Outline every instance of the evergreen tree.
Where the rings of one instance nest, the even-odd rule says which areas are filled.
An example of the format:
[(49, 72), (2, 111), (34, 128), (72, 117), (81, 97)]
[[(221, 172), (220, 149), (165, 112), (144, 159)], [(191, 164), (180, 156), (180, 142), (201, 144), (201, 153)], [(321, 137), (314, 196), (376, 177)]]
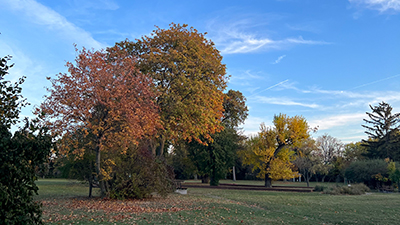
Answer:
[(370, 158), (390, 158), (396, 161), (400, 160), (399, 139), (399, 131), (400, 113), (392, 114), (392, 107), (387, 103), (383, 102), (376, 106), (370, 106), (372, 112), (366, 112), (369, 118), (370, 119), (364, 119), (367, 125), (362, 125), (366, 130), (365, 132), (368, 136), (369, 140), (363, 140), (363, 144), (368, 148), (368, 152), (365, 155)]

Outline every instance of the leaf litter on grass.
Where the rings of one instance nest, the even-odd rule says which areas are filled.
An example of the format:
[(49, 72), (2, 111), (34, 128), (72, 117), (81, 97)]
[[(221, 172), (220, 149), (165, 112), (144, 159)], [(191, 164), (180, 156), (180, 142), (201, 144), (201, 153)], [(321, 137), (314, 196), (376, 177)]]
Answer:
[(198, 199), (178, 198), (174, 194), (166, 198), (154, 197), (150, 199), (142, 200), (116, 200), (104, 198), (67, 198), (41, 201), (43, 208), (43, 221), (49, 223), (63, 221), (70, 221), (79, 219), (92, 221), (96, 220), (112, 222), (113, 221), (123, 221), (127, 219), (131, 219), (137, 217), (141, 214), (152, 213), (176, 212), (188, 210), (202, 210), (205, 206), (206, 201)]

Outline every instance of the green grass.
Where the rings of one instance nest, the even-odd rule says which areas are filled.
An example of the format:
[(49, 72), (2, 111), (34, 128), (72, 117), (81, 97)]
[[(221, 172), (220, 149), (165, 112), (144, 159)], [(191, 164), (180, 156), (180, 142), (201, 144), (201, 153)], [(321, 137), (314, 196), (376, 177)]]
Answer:
[[(38, 200), (44, 202), (44, 219), (46, 223), (67, 224), (113, 224), (397, 224), (400, 219), (398, 211), (400, 207), (400, 195), (396, 193), (389, 194), (377, 193), (370, 193), (366, 195), (354, 196), (329, 195), (317, 193), (299, 193), (209, 189), (189, 188), (187, 195), (172, 194), (166, 199), (157, 198), (148, 200), (136, 201), (103, 201), (99, 198), (90, 200), (86, 198), (88, 192), (88, 188), (77, 182), (64, 180), (39, 180), (37, 183), (39, 187), (39, 193)], [(241, 184), (255, 184), (254, 181), (240, 181)]]

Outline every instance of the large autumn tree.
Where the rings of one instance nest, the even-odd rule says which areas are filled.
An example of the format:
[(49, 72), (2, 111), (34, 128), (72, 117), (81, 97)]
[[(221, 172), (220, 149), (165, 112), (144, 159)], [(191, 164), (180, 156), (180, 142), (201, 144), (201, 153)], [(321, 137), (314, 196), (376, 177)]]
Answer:
[(291, 147), (296, 147), (301, 145), (303, 141), (310, 137), (308, 123), (303, 117), (299, 116), (290, 117), (284, 114), (274, 115), (273, 126), (267, 127), (262, 123), (260, 129), (262, 130), (255, 136), (250, 138), (247, 142), (248, 148), (241, 152), (244, 164), (253, 166), (253, 171), (258, 169), (260, 170), (259, 177), (265, 177), (265, 187), (272, 187), (272, 180), (281, 179), (288, 179), (293, 177), (295, 173), (294, 166), (291, 162), (295, 159), (294, 152)]
[(138, 67), (142, 73), (151, 76), (157, 92), (157, 103), (164, 129), (158, 132), (157, 143), (153, 143), (154, 154), (158, 148), (158, 154), (164, 154), (165, 143), (176, 143), (181, 140), (190, 141), (194, 140), (204, 144), (204, 140), (212, 141), (211, 135), (223, 129), (220, 119), (222, 117), (224, 96), (223, 91), (226, 87), (226, 68), (222, 61), (222, 57), (212, 41), (205, 38), (205, 34), (199, 32), (195, 29), (186, 25), (171, 24), (169, 29), (156, 28), (150, 36), (145, 36), (133, 42), (126, 40), (115, 45), (124, 50), (138, 59)]
[[(93, 146), (96, 157), (96, 173), (100, 182), (101, 194), (105, 194), (104, 180), (107, 175), (101, 164), (101, 152), (117, 149), (124, 151), (129, 144), (138, 142), (141, 137), (154, 133), (159, 124), (159, 117), (156, 105), (154, 103), (154, 93), (151, 89), (152, 81), (149, 77), (142, 74), (136, 67), (137, 62), (135, 57), (126, 54), (126, 51), (113, 50), (108, 52), (87, 50), (83, 48), (78, 54), (75, 63), (67, 62), (68, 73), (59, 73), (56, 79), (51, 79), (52, 87), (48, 89), (50, 93), (37, 111), (43, 118), (54, 134), (63, 136), (67, 138), (79, 130), (84, 131), (83, 134), (94, 136), (89, 143)], [(86, 149), (77, 145), (75, 149), (75, 154), (83, 156)]]

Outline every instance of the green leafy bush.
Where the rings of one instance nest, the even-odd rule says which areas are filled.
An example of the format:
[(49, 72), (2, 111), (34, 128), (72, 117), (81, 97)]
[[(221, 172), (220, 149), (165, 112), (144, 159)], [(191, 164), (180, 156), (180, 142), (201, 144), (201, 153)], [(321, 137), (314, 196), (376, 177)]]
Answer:
[(33, 196), (37, 193), (38, 189), (35, 183), (36, 178), (35, 173), (35, 168), (45, 162), (50, 152), (51, 146), (51, 138), (43, 129), (39, 130), (34, 129), (27, 123), (24, 129), (18, 130), (13, 136), (4, 125), (0, 124), (0, 188), (0, 206), (1, 210), (0, 217), (0, 223), (5, 224), (41, 224), (41, 205), (33, 200)]
[(361, 183), (357, 184), (354, 184), (346, 186), (337, 186), (331, 187), (325, 190), (324, 192), (325, 194), (338, 195), (360, 195), (364, 194), (368, 191), (370, 191), (370, 190), (365, 184)]
[(372, 159), (374, 160), (369, 160), (355, 161), (351, 163), (345, 171), (345, 176), (349, 181), (356, 182), (362, 182), (367, 184), (371, 187), (378, 186), (379, 183), (377, 179), (376, 180), (376, 175), (380, 174), (380, 176), (384, 177), (388, 177), (389, 175), (388, 164), (385, 160), (381, 159)]
[(314, 191), (319, 192), (324, 191), (326, 188), (326, 186), (318, 185), (317, 184), (314, 188)]
[(120, 155), (116, 160), (116, 166), (113, 173), (113, 179), (108, 182), (110, 186), (109, 193), (110, 198), (123, 199), (139, 199), (151, 197), (152, 193), (156, 192), (158, 195), (165, 196), (173, 190), (173, 180), (174, 178), (173, 169), (168, 166), (163, 158), (158, 157), (154, 157), (148, 149), (131, 147), (126, 154)]

